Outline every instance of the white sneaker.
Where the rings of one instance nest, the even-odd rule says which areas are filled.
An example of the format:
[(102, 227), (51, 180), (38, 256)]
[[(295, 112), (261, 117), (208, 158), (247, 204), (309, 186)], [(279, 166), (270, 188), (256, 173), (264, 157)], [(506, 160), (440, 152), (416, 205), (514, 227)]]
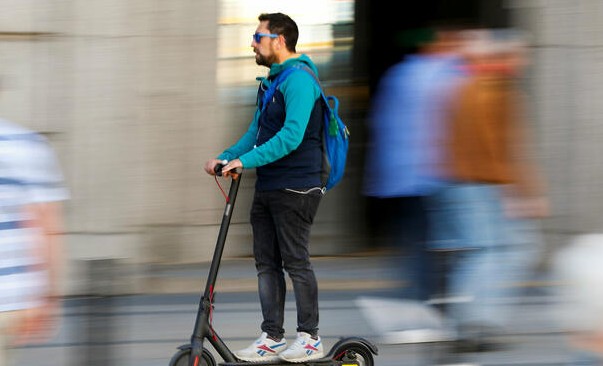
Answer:
[(288, 348), (284, 351), (280, 353), (280, 358), (285, 361), (295, 363), (318, 359), (324, 357), (323, 346), (320, 337), (313, 339), (310, 334), (303, 332), (298, 332), (298, 336), (295, 342)]
[(258, 362), (276, 360), (279, 358), (279, 353), (286, 349), (287, 343), (284, 337), (280, 342), (275, 341), (268, 337), (267, 333), (263, 332), (259, 338), (255, 342), (245, 349), (234, 352), (234, 355), (241, 360), (251, 362)]

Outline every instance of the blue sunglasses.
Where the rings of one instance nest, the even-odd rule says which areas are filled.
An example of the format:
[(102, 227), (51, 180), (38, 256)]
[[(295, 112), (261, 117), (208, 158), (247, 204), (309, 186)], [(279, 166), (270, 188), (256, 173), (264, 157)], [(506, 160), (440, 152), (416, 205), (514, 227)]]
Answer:
[(262, 37), (276, 38), (280, 35), (276, 34), (262, 33), (257, 33), (257, 32), (252, 35), (253, 36), (253, 40), (257, 43), (260, 43)]

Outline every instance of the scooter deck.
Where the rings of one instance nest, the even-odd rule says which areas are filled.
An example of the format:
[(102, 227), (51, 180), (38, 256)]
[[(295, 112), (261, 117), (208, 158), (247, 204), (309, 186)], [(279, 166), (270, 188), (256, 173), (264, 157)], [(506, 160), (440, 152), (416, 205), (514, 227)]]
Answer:
[(251, 366), (249, 365), (258, 366), (289, 366), (293, 365), (306, 366), (361, 366), (357, 361), (341, 361), (335, 360), (328, 358), (322, 358), (315, 360), (309, 361), (296, 363), (288, 362), (281, 360), (268, 361), (258, 362), (247, 362), (243, 361), (239, 362), (233, 362), (219, 363), (219, 366)]

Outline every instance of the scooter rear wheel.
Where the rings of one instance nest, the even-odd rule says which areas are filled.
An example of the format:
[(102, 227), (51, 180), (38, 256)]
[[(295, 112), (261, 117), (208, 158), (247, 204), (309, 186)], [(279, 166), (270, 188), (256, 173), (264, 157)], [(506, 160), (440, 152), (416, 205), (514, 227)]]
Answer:
[(370, 349), (364, 345), (359, 343), (352, 344), (344, 344), (340, 346), (334, 351), (334, 355), (333, 360), (340, 361), (352, 361), (357, 363), (362, 366), (374, 366), (374, 359), (372, 353)]
[[(184, 349), (177, 352), (172, 358), (169, 364), (171, 366), (189, 366), (190, 353), (190, 349)], [(204, 348), (202, 354), (200, 362), (197, 366), (216, 366), (216, 362), (213, 356), (208, 350)]]

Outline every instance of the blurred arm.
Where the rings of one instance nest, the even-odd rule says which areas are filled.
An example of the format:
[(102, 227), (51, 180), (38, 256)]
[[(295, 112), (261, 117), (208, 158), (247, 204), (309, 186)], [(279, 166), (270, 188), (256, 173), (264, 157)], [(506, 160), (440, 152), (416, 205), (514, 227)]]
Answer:
[(57, 298), (61, 295), (60, 287), (61, 271), (64, 266), (63, 237), (63, 231), (62, 204), (59, 202), (46, 202), (44, 203), (35, 203), (27, 206), (28, 213), (33, 219), (31, 224), (37, 228), (40, 232), (39, 243), (36, 253), (39, 257), (42, 264), (48, 273), (48, 286), (46, 295), (48, 299)]

